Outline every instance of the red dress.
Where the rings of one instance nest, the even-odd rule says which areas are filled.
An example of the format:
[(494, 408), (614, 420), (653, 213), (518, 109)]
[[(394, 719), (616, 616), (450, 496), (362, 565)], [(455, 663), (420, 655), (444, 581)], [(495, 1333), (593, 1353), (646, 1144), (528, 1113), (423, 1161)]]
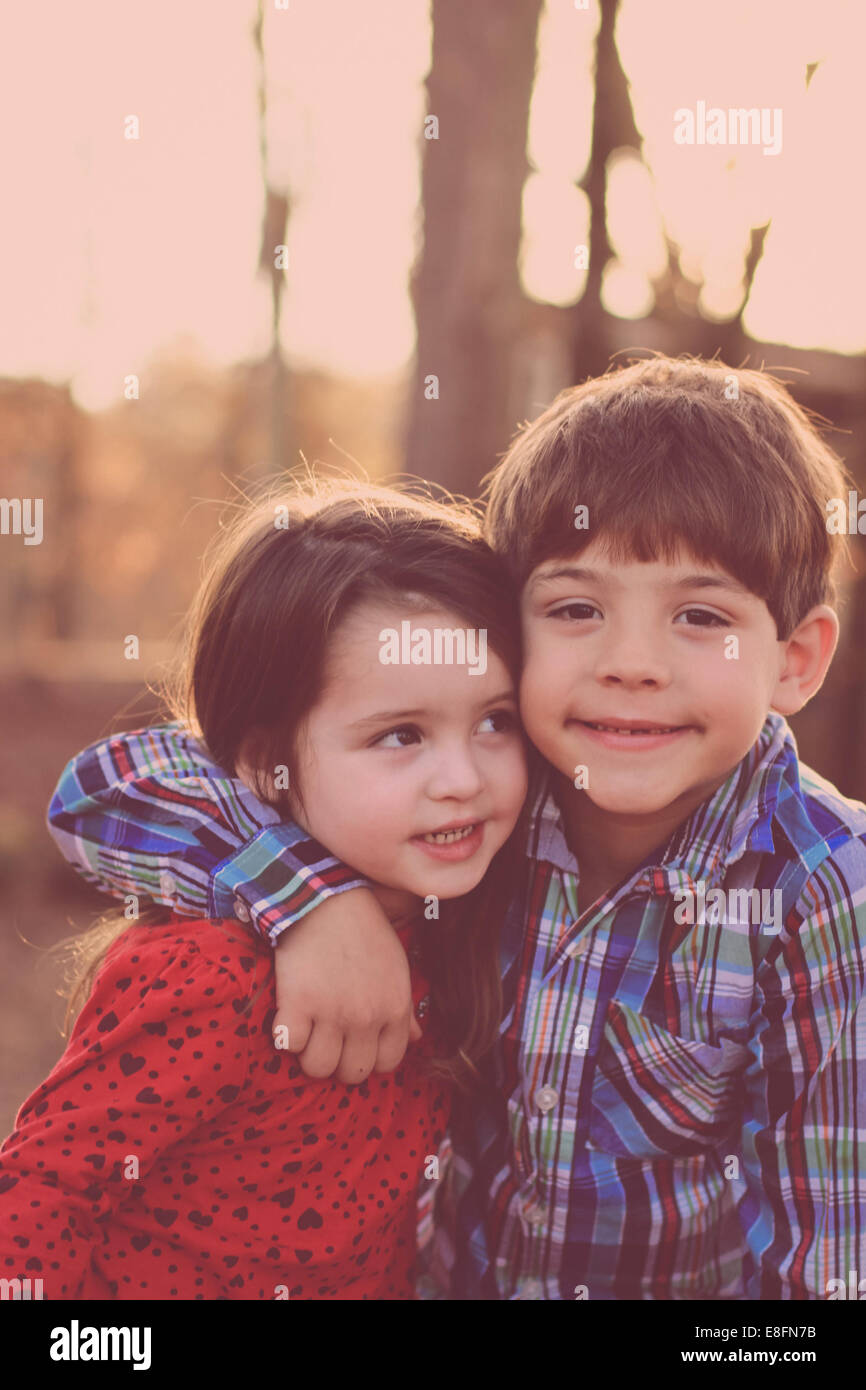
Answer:
[[(235, 923), (185, 920), (163, 926), (133, 928), (112, 945), (60, 1062), (19, 1111), (15, 1129), (0, 1150), (0, 1278), (41, 1279), (44, 1299), (412, 1299), (416, 1236), (416, 1196), (425, 1183), (425, 1161), (438, 1153), (447, 1123), (447, 1088), (420, 1074), (420, 1058), (432, 1048), (428, 1014), (420, 1021), (426, 1033), (393, 1074), (373, 1074), (359, 1086), (306, 1078), (292, 1053), (275, 1050), (270, 1032), (275, 1008), (272, 948)], [(413, 969), (415, 1004), (426, 994), (426, 983)]]

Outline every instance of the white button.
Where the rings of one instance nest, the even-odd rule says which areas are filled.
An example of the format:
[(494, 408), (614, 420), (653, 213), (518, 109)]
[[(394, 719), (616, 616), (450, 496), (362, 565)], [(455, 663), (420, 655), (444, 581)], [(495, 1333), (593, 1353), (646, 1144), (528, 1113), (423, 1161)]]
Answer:
[(244, 903), (237, 897), (233, 903), (233, 911), (238, 921), (247, 922), (250, 920), (250, 912)]
[(520, 1297), (524, 1299), (538, 1298), (541, 1294), (543, 1288), (539, 1280), (531, 1279), (524, 1282), (521, 1289)]
[(525, 1217), (528, 1222), (533, 1225), (541, 1225), (545, 1223), (546, 1219), (546, 1210), (540, 1205), (536, 1204), (527, 1209), (525, 1213)]
[(556, 1105), (559, 1098), (556, 1090), (549, 1086), (543, 1086), (535, 1093), (534, 1100), (537, 1108), (543, 1112), (549, 1111)]
[(167, 872), (162, 872), (160, 876), (160, 890), (163, 896), (170, 898), (176, 893), (176, 882), (172, 875)]

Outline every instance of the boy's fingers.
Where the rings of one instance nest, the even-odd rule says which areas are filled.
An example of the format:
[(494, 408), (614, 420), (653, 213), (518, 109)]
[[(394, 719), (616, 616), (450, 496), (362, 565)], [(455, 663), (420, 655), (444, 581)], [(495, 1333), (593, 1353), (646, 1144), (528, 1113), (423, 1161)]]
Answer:
[(306, 1075), (319, 1079), (330, 1077), (336, 1070), (340, 1062), (344, 1039), (342, 1030), (325, 1022), (315, 1021), (311, 1036), (305, 1048), (298, 1055), (299, 1064)]
[(368, 1077), (376, 1062), (378, 1032), (374, 1027), (349, 1033), (344, 1037), (342, 1051), (335, 1077), (345, 1084), (355, 1085), (359, 1084)]
[(410, 1036), (406, 1025), (407, 1019), (397, 1023), (391, 1024), (382, 1029), (378, 1036), (378, 1044), (375, 1068), (376, 1072), (390, 1072), (396, 1069), (404, 1056)]
[(280, 1050), (296, 1053), (302, 1052), (308, 1044), (313, 1028), (312, 1016), (295, 1011), (284, 1013), (275, 1017), (272, 1029), (275, 1047)]

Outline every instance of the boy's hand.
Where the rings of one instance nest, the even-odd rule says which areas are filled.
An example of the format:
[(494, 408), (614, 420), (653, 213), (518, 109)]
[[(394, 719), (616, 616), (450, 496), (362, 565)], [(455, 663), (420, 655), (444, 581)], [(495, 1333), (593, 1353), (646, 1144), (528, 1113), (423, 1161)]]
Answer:
[(287, 1050), (297, 1054), (304, 1073), (321, 1079), (333, 1074), (344, 1083), (359, 1084), (373, 1071), (392, 1072), (401, 1062), (409, 1041), (423, 1036), (413, 1011), (408, 961), (400, 940), (370, 889), (358, 888), (329, 898), (281, 936), (275, 951), (277, 1009), (273, 1026), (287, 1029)]

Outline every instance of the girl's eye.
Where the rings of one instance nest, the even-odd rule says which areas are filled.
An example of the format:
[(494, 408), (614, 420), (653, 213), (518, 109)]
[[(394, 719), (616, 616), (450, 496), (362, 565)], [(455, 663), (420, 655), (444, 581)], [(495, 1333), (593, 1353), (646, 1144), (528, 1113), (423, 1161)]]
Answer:
[[(509, 732), (516, 727), (516, 717), (509, 710), (498, 710), (489, 713), (484, 717), (479, 726), (480, 732), (487, 732), (500, 733)], [(485, 724), (492, 727), (485, 729)]]
[(731, 626), (730, 621), (720, 615), (710, 611), (698, 608), (690, 608), (677, 616), (691, 620), (686, 624), (700, 627), (710, 627)]
[(375, 740), (373, 746), (379, 746), (391, 748), (399, 748), (411, 746), (412, 742), (417, 741), (419, 737), (418, 730), (411, 726), (400, 726), (385, 733)]
[(594, 604), (574, 601), (551, 611), (548, 617), (569, 621), (582, 621), (591, 620), (594, 615), (601, 616), (600, 611)]

